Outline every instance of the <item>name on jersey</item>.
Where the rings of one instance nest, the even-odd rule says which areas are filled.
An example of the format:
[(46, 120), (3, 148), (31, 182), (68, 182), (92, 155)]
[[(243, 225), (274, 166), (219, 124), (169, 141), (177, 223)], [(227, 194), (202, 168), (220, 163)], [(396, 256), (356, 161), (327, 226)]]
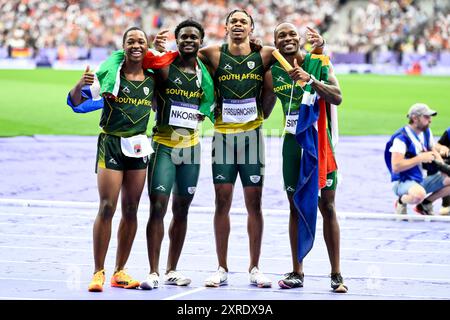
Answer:
[(136, 98), (124, 97), (116, 97), (115, 100), (116, 103), (125, 104), (131, 104), (137, 106), (143, 105), (144, 106), (151, 106), (151, 101), (149, 100)]
[(201, 98), (202, 94), (202, 92), (198, 91), (194, 92), (186, 90), (180, 89), (166, 88), (166, 94), (169, 95), (174, 95), (183, 96), (189, 99), (190, 98)]
[(261, 75), (252, 73), (246, 73), (244, 74), (231, 74), (223, 75), (218, 77), (219, 82), (235, 80), (239, 81), (244, 80), (252, 80), (263, 81), (263, 77)]

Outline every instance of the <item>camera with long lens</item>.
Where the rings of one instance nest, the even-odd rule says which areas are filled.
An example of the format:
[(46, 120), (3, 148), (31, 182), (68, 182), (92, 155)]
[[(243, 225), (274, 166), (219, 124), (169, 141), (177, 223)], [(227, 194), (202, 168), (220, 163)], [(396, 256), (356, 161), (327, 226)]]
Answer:
[(446, 157), (446, 158), (443, 157), (444, 162), (440, 162), (436, 160), (434, 160), (433, 159), (432, 164), (437, 170), (450, 176), (450, 157)]
[(444, 162), (442, 162), (435, 160), (429, 163), (424, 163), (422, 164), (423, 168), (427, 171), (427, 176), (435, 174), (440, 171), (441, 172), (446, 174), (450, 176), (450, 157), (443, 157)]
[(450, 165), (450, 155), (447, 157), (442, 157), (445, 163), (449, 165)]

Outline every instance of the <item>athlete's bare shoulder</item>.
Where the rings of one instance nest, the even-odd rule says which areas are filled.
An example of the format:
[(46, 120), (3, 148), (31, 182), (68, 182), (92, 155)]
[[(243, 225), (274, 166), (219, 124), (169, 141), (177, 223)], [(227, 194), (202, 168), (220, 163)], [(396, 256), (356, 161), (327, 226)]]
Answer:
[(268, 69), (276, 61), (272, 54), (275, 49), (275, 47), (269, 46), (263, 46), (260, 51), (261, 56), (265, 69)]
[(219, 63), (221, 46), (220, 44), (213, 44), (215, 45), (211, 45), (201, 48), (198, 53), (198, 56), (202, 61), (204, 63), (209, 67), (215, 69), (213, 70), (217, 69)]

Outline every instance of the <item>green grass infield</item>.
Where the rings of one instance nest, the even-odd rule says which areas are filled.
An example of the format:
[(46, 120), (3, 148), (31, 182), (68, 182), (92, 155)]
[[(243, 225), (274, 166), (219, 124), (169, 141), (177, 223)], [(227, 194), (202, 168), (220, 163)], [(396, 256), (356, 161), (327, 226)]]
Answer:
[[(433, 119), (432, 128), (435, 135), (441, 135), (450, 125), (450, 77), (426, 76), (394, 76), (363, 74), (351, 74), (347, 75), (337, 75), (343, 94), (343, 101), (339, 108), (339, 129), (341, 135), (390, 135), (397, 129), (407, 123), (406, 113), (413, 103), (423, 102), (438, 111), (438, 116)], [(34, 70), (0, 70), (0, 136), (61, 135), (97, 135), (100, 131), (99, 126), (100, 110), (87, 114), (76, 114), (66, 104), (67, 93), (81, 77), (82, 71), (60, 71), (49, 69), (38, 69)], [(278, 103), (271, 116), (264, 123), (265, 133), (271, 135), (282, 135), (283, 117), (280, 106)], [(202, 134), (209, 135), (212, 131), (212, 124), (206, 119), (202, 127)], [(152, 114), (148, 129), (150, 134), (154, 119), (154, 114)]]

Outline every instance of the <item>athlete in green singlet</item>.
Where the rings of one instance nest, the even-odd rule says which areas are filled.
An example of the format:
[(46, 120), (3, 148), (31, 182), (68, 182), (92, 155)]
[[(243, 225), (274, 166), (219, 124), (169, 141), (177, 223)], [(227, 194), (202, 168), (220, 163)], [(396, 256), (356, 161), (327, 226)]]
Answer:
[[(135, 280), (124, 271), (125, 265), (129, 256), (137, 228), (137, 216), (138, 205), (145, 182), (148, 157), (151, 149), (149, 141), (146, 135), (147, 126), (152, 105), (154, 86), (154, 80), (152, 75), (141, 68), (144, 55), (148, 48), (147, 37), (142, 30), (133, 27), (127, 30), (123, 37), (123, 48), (125, 52), (125, 59), (121, 71), (120, 89), (117, 97), (105, 98), (100, 124), (102, 131), (98, 138), (97, 161), (96, 170), (100, 202), (99, 209), (93, 228), (93, 240), (95, 267), (93, 278), (88, 289), (92, 292), (102, 292), (105, 279), (104, 263), (111, 235), (111, 226), (120, 192), (121, 196), (122, 217), (120, 223), (118, 233), (118, 243), (115, 270), (111, 280), (111, 285), (115, 287), (130, 288), (135, 288), (139, 286), (139, 282)], [(73, 105), (78, 106), (84, 101), (81, 93), (83, 86), (92, 84), (95, 76), (87, 69), (82, 78), (70, 92), (70, 98)]]
[[(264, 102), (272, 105), (265, 108), (267, 119), (277, 96), (281, 100), (284, 116), (285, 132), (283, 144), (283, 179), (290, 206), (289, 231), (293, 267), (293, 271), (286, 274), (284, 278), (278, 282), (281, 288), (289, 288), (302, 287), (304, 278), (303, 265), (298, 262), (297, 255), (298, 214), (294, 204), (293, 197), (297, 184), (302, 150), (295, 138), (295, 133), (300, 105), (303, 95), (303, 89), (297, 81), (309, 82), (311, 78), (308, 73), (304, 71), (302, 67), (304, 60), (296, 60), (296, 54), (300, 48), (300, 38), (295, 26), (290, 23), (282, 23), (276, 27), (274, 34), (275, 38), (275, 46), (294, 68), (291, 72), (287, 73), (277, 61), (265, 75), (263, 98)], [(339, 227), (335, 207), (335, 193), (337, 182), (337, 174), (335, 170), (327, 175), (327, 186), (320, 190), (319, 207), (323, 217), (323, 231), (331, 265), (331, 287), (336, 292), (347, 292), (347, 288), (344, 284), (340, 271), (339, 240), (340, 242)], [(327, 103), (337, 105), (341, 103), (341, 93), (337, 79), (330, 72), (327, 84), (313, 79), (311, 84), (314, 89)]]
[[(229, 213), (231, 206), (235, 180), (239, 174), (243, 187), (246, 206), (248, 213), (248, 225), (250, 256), (249, 271), (249, 279), (251, 284), (260, 287), (271, 287), (271, 280), (259, 270), (259, 262), (263, 230), (263, 218), (261, 206), (262, 189), (264, 177), (264, 147), (261, 127), (263, 120), (263, 108), (261, 97), (264, 73), (275, 60), (272, 54), (274, 47), (263, 46), (259, 51), (252, 51), (249, 37), (254, 27), (252, 17), (244, 10), (233, 10), (226, 19), (227, 42), (222, 45), (215, 45), (203, 48), (199, 52), (199, 56), (208, 66), (214, 78), (217, 96), (215, 131), (213, 142), (213, 163), (212, 168), (216, 197), (215, 201), (216, 207), (214, 221), (216, 248), (219, 266), (217, 271), (205, 280), (205, 285), (209, 287), (217, 287), (227, 283), (227, 274), (228, 270), (227, 261), (228, 242), (230, 231), (230, 220)], [(313, 40), (315, 47), (323, 44), (323, 39), (316, 32), (310, 32), (310, 36)]]
[(168, 258), (165, 276), (165, 284), (184, 286), (192, 281), (176, 269), (186, 235), (188, 210), (195, 193), (199, 175), (201, 154), (197, 128), (200, 117), (198, 111), (203, 93), (198, 75), (197, 54), (204, 37), (203, 27), (198, 23), (192, 20), (185, 20), (176, 27), (175, 32), (179, 55), (171, 65), (156, 71), (157, 87), (157, 108), (156, 125), (153, 129), (153, 147), (155, 151), (151, 156), (148, 171), (148, 188), (150, 199), (150, 215), (147, 227), (147, 239), (150, 273), (147, 278), (141, 284), (142, 289), (151, 289), (159, 287), (159, 260), (164, 231), (164, 217), (166, 213), (170, 195), (173, 188), (173, 196), (172, 209), (173, 215), (169, 230), (170, 241)]
[[(259, 287), (271, 287), (271, 281), (258, 269), (259, 265), (263, 228), (263, 219), (261, 207), (262, 188), (264, 176), (264, 150), (263, 139), (260, 128), (263, 121), (263, 105), (261, 99), (261, 91), (264, 73), (270, 65), (276, 61), (272, 55), (275, 48), (266, 46), (253, 51), (250, 42), (250, 35), (254, 27), (252, 17), (244, 10), (234, 10), (228, 14), (226, 20), (227, 42), (223, 45), (213, 45), (200, 49), (198, 56), (207, 66), (215, 81), (217, 98), (215, 130), (212, 147), (213, 151), (212, 167), (215, 190), (215, 210), (214, 223), (216, 246), (219, 267), (215, 273), (206, 279), (205, 285), (209, 287), (218, 287), (227, 283), (228, 276), (227, 255), (230, 230), (230, 211), (235, 181), (238, 173), (244, 188), (244, 195), (248, 216), (248, 225), (250, 256), (249, 271), (250, 283)], [(324, 41), (318, 33), (310, 29), (308, 33), (308, 39), (313, 45), (313, 52), (321, 53)], [(163, 30), (156, 36), (155, 46), (164, 50), (166, 37)]]

